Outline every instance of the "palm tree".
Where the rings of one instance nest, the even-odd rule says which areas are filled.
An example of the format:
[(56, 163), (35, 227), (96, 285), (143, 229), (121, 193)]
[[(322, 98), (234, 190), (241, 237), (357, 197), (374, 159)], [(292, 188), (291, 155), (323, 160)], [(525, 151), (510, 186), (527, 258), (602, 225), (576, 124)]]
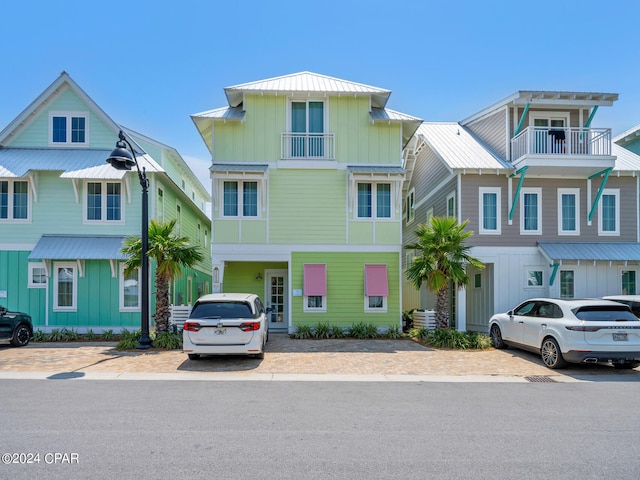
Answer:
[[(191, 267), (203, 259), (203, 255), (198, 246), (190, 246), (188, 237), (180, 237), (173, 232), (176, 223), (175, 219), (170, 221), (161, 223), (154, 219), (151, 219), (148, 232), (148, 258), (155, 260), (156, 266), (155, 274), (156, 306), (155, 320), (156, 324), (156, 332), (160, 334), (169, 331), (170, 308), (169, 299), (169, 285), (171, 281), (182, 273), (182, 267)], [(125, 240), (122, 253), (128, 256), (125, 265), (125, 273), (129, 274), (141, 266), (142, 242), (140, 238), (133, 236)]]
[(484, 268), (484, 263), (469, 254), (470, 247), (465, 244), (465, 240), (472, 236), (473, 232), (464, 230), (469, 220), (459, 225), (454, 217), (432, 217), (429, 225), (419, 225), (416, 234), (418, 238), (418, 242), (404, 248), (420, 251), (420, 255), (416, 257), (405, 273), (408, 279), (418, 290), (424, 281), (428, 288), (436, 294), (435, 314), (436, 328), (441, 329), (448, 328), (448, 309), (449, 283), (466, 285), (469, 280), (466, 271), (466, 265), (470, 264), (478, 268)]

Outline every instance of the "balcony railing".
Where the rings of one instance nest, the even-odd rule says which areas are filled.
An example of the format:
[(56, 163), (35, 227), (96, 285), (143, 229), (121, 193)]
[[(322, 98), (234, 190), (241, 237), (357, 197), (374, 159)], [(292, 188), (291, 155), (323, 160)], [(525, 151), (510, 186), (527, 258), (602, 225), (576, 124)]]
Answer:
[(611, 156), (611, 129), (599, 128), (562, 128), (528, 127), (511, 140), (511, 157), (513, 162), (526, 155), (591, 156)]
[(335, 160), (335, 134), (331, 133), (281, 133), (281, 159), (303, 159), (326, 160)]

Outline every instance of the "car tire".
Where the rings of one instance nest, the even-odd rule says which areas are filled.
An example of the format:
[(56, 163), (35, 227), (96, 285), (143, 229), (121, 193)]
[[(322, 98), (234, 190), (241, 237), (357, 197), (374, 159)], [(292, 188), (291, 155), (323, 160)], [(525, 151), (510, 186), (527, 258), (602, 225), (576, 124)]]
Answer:
[(200, 359), (200, 355), (198, 354), (189, 353), (188, 356), (189, 360), (191, 360), (195, 361)]
[(257, 354), (253, 354), (255, 355), (253, 357), (257, 359), (261, 359), (260, 360), (264, 359), (264, 351), (261, 352)]
[(19, 324), (14, 330), (13, 335), (10, 341), (11, 345), (15, 347), (21, 347), (26, 346), (29, 342), (31, 335), (30, 330), (27, 325), (23, 324)]
[(503, 341), (500, 328), (497, 324), (492, 324), (490, 331), (490, 336), (493, 347), (497, 349), (503, 349), (507, 348), (507, 344)]
[(553, 369), (565, 368), (567, 364), (563, 357), (559, 346), (556, 340), (551, 337), (547, 337), (543, 342), (541, 348), (541, 358), (546, 367)]
[(634, 362), (626, 362), (622, 363), (613, 363), (614, 368), (617, 369), (632, 369), (638, 366), (638, 364)]

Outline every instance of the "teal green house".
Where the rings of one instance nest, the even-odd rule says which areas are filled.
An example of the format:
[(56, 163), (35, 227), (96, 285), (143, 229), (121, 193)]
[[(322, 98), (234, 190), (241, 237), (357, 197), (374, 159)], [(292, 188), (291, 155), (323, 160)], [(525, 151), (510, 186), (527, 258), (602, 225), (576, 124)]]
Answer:
[(401, 272), (404, 169), (402, 151), (422, 120), (385, 108), (392, 91), (308, 72), (303, 72), (225, 88), (228, 106), (192, 115), (194, 123), (211, 154), (212, 206), (212, 288), (219, 292), (251, 292), (260, 295), (272, 310), (270, 329), (292, 333), (298, 326), (322, 323), (347, 327), (357, 322), (375, 324), (382, 329), (401, 325)]
[[(179, 232), (201, 247), (205, 255), (204, 260), (192, 269), (185, 269), (171, 286), (171, 301), (175, 304), (188, 304), (211, 289), (211, 222), (205, 210), (211, 197), (175, 149), (117, 125), (74, 81), (64, 72), (0, 133), (0, 304), (10, 309), (30, 313), (36, 329), (46, 331), (67, 327), (82, 333), (89, 328), (98, 333), (104, 330), (140, 329), (141, 281), (139, 273), (124, 275), (124, 256), (119, 252), (126, 237), (141, 234), (142, 202), (141, 189), (136, 171), (117, 171), (105, 162), (118, 139), (118, 131), (123, 130), (135, 150), (140, 166), (145, 168), (149, 182), (149, 218), (163, 220), (176, 219)], [(153, 263), (150, 282), (151, 316), (155, 308)]]

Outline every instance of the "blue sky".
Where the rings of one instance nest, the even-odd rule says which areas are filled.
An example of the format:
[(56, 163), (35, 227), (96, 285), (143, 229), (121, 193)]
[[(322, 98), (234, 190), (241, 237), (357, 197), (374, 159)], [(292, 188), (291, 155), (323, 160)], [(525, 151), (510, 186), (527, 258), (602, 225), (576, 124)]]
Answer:
[(306, 70), (392, 90), (388, 107), (430, 121), (459, 121), (519, 90), (551, 90), (620, 93), (620, 99), (613, 106), (600, 108), (591, 126), (612, 128), (614, 136), (640, 123), (640, 62), (636, 59), (638, 9), (633, 0), (566, 0), (525, 2), (489, 0), (355, 1), (346, 0), (300, 1), (199, 0), (165, 1), (9, 0), (3, 3), (0, 37), (3, 53), (0, 81), (0, 131), (65, 70), (114, 121), (176, 148), (210, 189), (207, 171), (210, 157), (191, 120), (191, 114), (227, 105), (223, 87)]

